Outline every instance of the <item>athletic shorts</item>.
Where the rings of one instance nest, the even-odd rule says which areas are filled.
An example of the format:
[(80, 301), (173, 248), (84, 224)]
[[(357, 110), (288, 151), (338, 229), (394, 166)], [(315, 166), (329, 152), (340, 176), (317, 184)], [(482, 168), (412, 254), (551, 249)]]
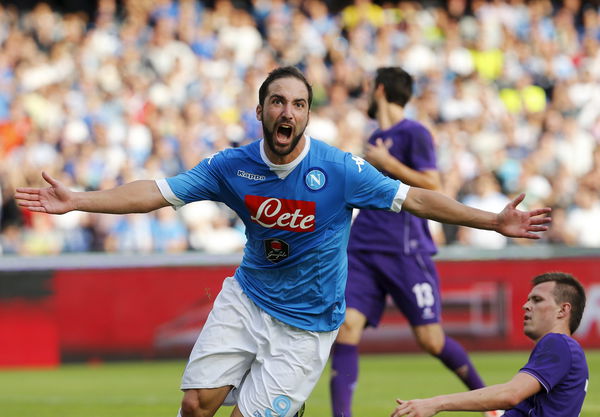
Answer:
[(293, 416), (307, 399), (318, 380), (326, 364), (337, 330), (329, 332), (316, 332), (304, 330), (285, 324), (269, 315), (255, 305), (244, 293), (236, 280), (230, 277), (225, 280), (221, 291), (215, 300), (213, 308), (193, 348), (182, 379), (181, 389), (216, 388), (230, 385), (234, 387), (225, 400), (225, 405), (237, 404), (244, 417)]
[(434, 263), (428, 254), (417, 253), (409, 255), (402, 255), (355, 250), (349, 252), (348, 263), (349, 271), (346, 292), (346, 300), (347, 306), (358, 310), (367, 317), (367, 325), (376, 327), (379, 323), (386, 305), (386, 296), (390, 295), (396, 306), (400, 309), (412, 326), (440, 323), (441, 317), (441, 304), (439, 290), (439, 280)]

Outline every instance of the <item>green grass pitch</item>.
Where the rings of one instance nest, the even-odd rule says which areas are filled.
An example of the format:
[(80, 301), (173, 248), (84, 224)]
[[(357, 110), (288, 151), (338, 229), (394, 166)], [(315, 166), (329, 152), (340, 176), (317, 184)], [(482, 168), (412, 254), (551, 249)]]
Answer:
[[(68, 364), (51, 370), (0, 370), (0, 416), (5, 417), (175, 417), (181, 396), (178, 386), (184, 365), (184, 361), (141, 361), (137, 362), (119, 362), (96, 364)], [(361, 358), (360, 380), (356, 390), (354, 412), (357, 417), (389, 416), (396, 397), (409, 398), (426, 396), (463, 390), (459, 381), (435, 360), (423, 354), (407, 354), (403, 355), (366, 355)], [(526, 361), (528, 354), (524, 352), (505, 353), (473, 353), (472, 358), (488, 384), (507, 381)], [(587, 351), (591, 378), (581, 417), (600, 417), (600, 385), (594, 377), (600, 375), (600, 351)], [(329, 368), (327, 368), (312, 395), (307, 402), (305, 417), (330, 417), (328, 389)], [(441, 413), (440, 416), (453, 417), (481, 416), (479, 413)], [(218, 417), (230, 416), (230, 408), (224, 407), (217, 413)]]

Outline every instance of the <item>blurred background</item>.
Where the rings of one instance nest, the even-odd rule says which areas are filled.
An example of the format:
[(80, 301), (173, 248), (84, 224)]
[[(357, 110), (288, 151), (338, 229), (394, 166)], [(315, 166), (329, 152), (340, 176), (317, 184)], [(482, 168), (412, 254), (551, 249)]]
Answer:
[[(43, 186), (40, 173), (43, 169), (75, 189), (94, 190), (141, 178), (162, 178), (192, 167), (205, 157), (225, 147), (238, 146), (263, 136), (255, 115), (258, 86), (270, 70), (282, 64), (296, 65), (305, 72), (316, 92), (309, 134), (358, 155), (374, 124), (365, 114), (369, 80), (378, 66), (401, 65), (416, 78), (416, 92), (406, 115), (427, 124), (436, 141), (445, 193), (471, 205), (497, 211), (517, 193), (527, 192), (525, 207), (551, 206), (554, 210), (552, 229), (542, 237), (547, 244), (600, 249), (600, 24), (598, 1), (513, 0), (509, 1), (356, 1), (274, 0), (200, 2), (191, 0), (126, 1), (106, 0), (83, 2), (4, 1), (0, 8), (0, 184), (2, 199), (0, 218), (0, 250), (2, 254), (35, 255), (88, 252), (142, 253), (195, 251), (209, 253), (235, 253), (241, 251), (245, 240), (243, 227), (232, 212), (212, 202), (193, 204), (177, 212), (167, 208), (148, 215), (116, 216), (76, 213), (56, 217), (19, 211), (12, 197), (14, 186)], [(437, 244), (497, 249), (526, 242), (506, 239), (493, 233), (432, 225)]]
[[(232, 274), (245, 242), (244, 227), (230, 210), (213, 202), (193, 203), (177, 211), (167, 208), (145, 215), (112, 216), (74, 212), (59, 217), (19, 210), (13, 198), (15, 186), (43, 186), (42, 169), (77, 190), (104, 189), (137, 179), (155, 179), (175, 175), (223, 148), (240, 146), (263, 136), (255, 115), (259, 86), (268, 72), (279, 65), (295, 65), (304, 71), (315, 90), (309, 134), (360, 156), (365, 140), (376, 126), (366, 115), (369, 82), (378, 66), (402, 65), (416, 79), (416, 90), (406, 115), (425, 124), (434, 133), (445, 194), (471, 205), (496, 212), (521, 191), (527, 193), (523, 208), (553, 207), (553, 226), (535, 243), (508, 239), (493, 233), (431, 224), (437, 245), (447, 330), (472, 349), (528, 349), (529, 343), (521, 333), (521, 306), (533, 274), (555, 269), (575, 273), (586, 285), (591, 297), (580, 337), (587, 347), (600, 347), (600, 28), (599, 1), (564, 0), (330, 1), (305, 0), (201, 1), (186, 0), (4, 1), (0, 5), (0, 325), (1, 364), (55, 364), (66, 358), (186, 356), (224, 277)], [(364, 349), (394, 351), (414, 348), (406, 323), (398, 313), (390, 312), (378, 332), (366, 335)]]

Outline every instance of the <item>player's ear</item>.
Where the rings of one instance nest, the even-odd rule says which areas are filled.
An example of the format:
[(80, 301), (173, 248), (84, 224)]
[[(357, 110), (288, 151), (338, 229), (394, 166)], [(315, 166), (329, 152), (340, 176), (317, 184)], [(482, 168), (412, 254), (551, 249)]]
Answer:
[(261, 105), (259, 103), (256, 108), (256, 116), (257, 120), (262, 122), (262, 112), (263, 110)]
[(558, 316), (559, 318), (563, 318), (571, 314), (572, 307), (570, 303), (561, 303), (559, 313), (558, 311)]

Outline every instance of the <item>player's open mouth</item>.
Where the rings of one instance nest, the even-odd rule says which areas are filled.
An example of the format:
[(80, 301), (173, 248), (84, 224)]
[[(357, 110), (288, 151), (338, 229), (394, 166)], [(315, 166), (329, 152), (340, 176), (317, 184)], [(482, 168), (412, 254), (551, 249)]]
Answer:
[(286, 141), (291, 138), (293, 130), (292, 126), (287, 124), (282, 124), (277, 127), (277, 138), (282, 141)]

